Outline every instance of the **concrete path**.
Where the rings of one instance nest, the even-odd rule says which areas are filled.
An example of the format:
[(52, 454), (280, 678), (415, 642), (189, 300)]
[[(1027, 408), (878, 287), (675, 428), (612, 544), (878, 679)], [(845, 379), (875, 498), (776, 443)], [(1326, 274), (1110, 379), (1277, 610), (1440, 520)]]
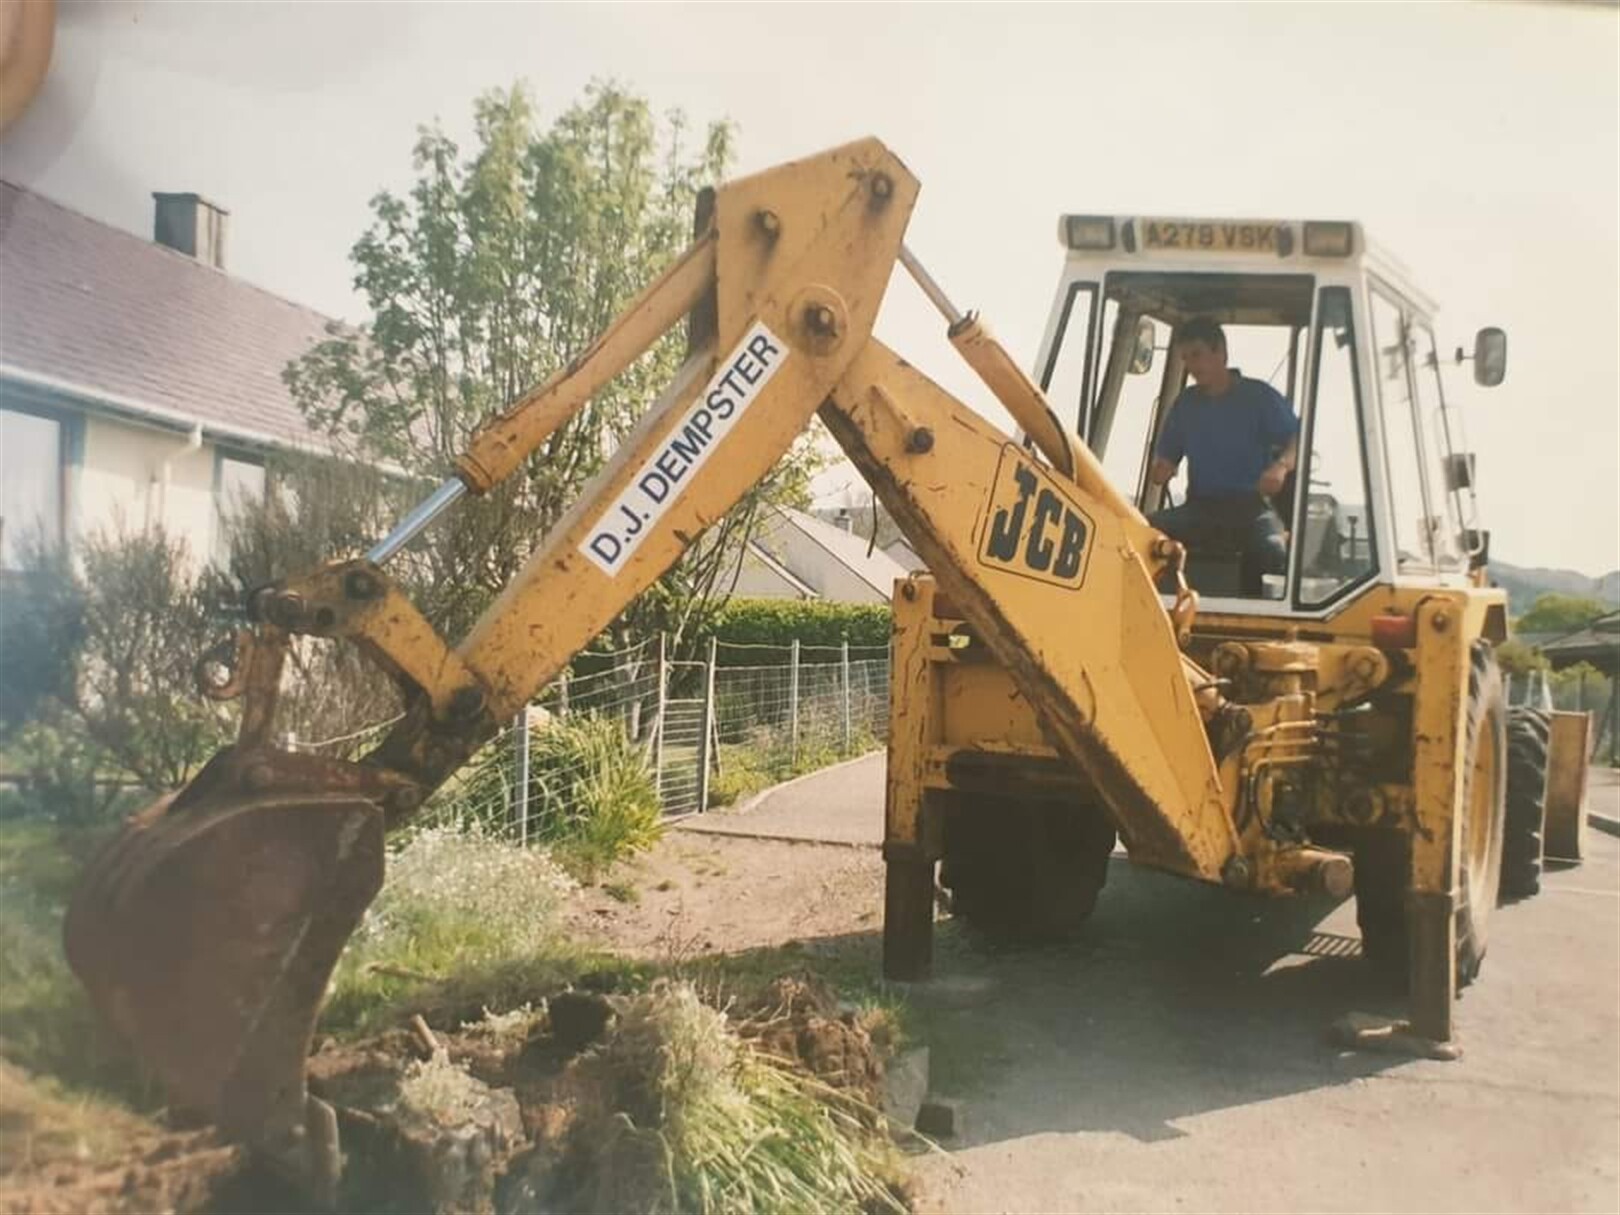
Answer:
[[(1620, 839), (1589, 831), (1585, 865), (1550, 865), (1541, 897), (1495, 911), (1486, 970), (1458, 1007), (1463, 1060), (1443, 1063), (1344, 1052), (1325, 1042), (1323, 1028), (1348, 1010), (1397, 1015), (1404, 1002), (1377, 987), (1360, 961), (1353, 903), (1302, 899), (1272, 906), (1116, 862), (1096, 915), (1078, 940), (1060, 949), (989, 951), (948, 921), (939, 924), (933, 979), (905, 990), (931, 1049), (934, 1093), (961, 1101), (962, 1123), (946, 1154), (919, 1160), (927, 1209), (954, 1212), (1113, 1211), (1616, 1211), (1620, 1205), (1620, 873)], [(881, 839), (884, 761), (879, 753), (769, 791), (744, 808), (688, 819), (683, 829), (873, 846)], [(1588, 809), (1620, 817), (1620, 775), (1593, 769)]]
[(680, 820), (675, 826), (682, 830), (879, 848), (883, 835), (885, 752), (878, 751), (771, 788), (735, 808), (710, 811)]

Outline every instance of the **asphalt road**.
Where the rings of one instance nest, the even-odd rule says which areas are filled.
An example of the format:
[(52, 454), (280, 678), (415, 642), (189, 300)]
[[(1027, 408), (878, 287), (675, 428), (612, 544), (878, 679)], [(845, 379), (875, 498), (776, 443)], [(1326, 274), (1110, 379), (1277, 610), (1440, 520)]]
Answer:
[[(946, 1156), (919, 1161), (931, 1205), (954, 1211), (1618, 1211), (1620, 1202), (1620, 838), (1589, 830), (1585, 864), (1551, 869), (1539, 897), (1495, 912), (1485, 970), (1458, 1006), (1463, 1058), (1445, 1063), (1345, 1052), (1327, 1043), (1323, 1030), (1345, 1011), (1398, 1015), (1400, 1001), (1375, 987), (1357, 955), (1353, 903), (1260, 903), (1132, 867), (1117, 856), (1099, 908), (1080, 940), (1060, 950), (992, 954), (942, 924), (933, 980), (910, 989), (932, 1044), (933, 1091), (961, 1101), (961, 1130)], [(882, 763), (876, 756), (772, 793), (727, 826), (750, 833), (874, 840), (881, 827)], [(1589, 808), (1620, 819), (1620, 780), (1594, 771)]]

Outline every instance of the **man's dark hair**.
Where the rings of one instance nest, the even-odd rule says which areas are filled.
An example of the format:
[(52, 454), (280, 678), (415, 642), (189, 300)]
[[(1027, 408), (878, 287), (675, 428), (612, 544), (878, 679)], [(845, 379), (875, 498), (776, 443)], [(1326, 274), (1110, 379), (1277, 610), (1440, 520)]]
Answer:
[(1180, 327), (1176, 339), (1178, 344), (1197, 340), (1213, 349), (1226, 350), (1226, 341), (1222, 327), (1213, 317), (1201, 316), (1189, 320)]

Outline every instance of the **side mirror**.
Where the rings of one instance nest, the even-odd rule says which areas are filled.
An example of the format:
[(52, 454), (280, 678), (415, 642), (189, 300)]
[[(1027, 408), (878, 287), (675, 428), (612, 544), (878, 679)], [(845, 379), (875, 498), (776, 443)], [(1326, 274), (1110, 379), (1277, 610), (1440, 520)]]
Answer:
[(1134, 349), (1128, 369), (1129, 373), (1135, 375), (1145, 374), (1152, 368), (1156, 337), (1155, 323), (1149, 317), (1141, 317), (1137, 324)]
[(1487, 327), (1479, 330), (1476, 336), (1472, 358), (1474, 363), (1474, 378), (1477, 384), (1486, 387), (1495, 387), (1505, 379), (1505, 367), (1507, 344), (1505, 332), (1498, 327)]

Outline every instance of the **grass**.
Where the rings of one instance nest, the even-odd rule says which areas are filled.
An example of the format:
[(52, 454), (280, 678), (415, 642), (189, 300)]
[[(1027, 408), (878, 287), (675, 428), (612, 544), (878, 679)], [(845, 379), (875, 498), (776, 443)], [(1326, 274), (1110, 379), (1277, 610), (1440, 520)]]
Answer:
[(72, 1091), (48, 1078), (30, 1076), (0, 1059), (0, 1175), (14, 1178), (63, 1159), (104, 1166), (120, 1157), (131, 1140), (151, 1130), (150, 1124), (115, 1104)]
[(882, 1123), (874, 1110), (810, 1077), (772, 1063), (743, 1044), (729, 1028), (723, 1015), (704, 1003), (690, 984), (657, 983), (622, 1015), (610, 1036), (581, 1066), (598, 1099), (583, 1112), (574, 1143), (586, 1158), (575, 1171), (581, 1182), (570, 1198), (578, 1209), (632, 1209), (653, 1212), (905, 1211), (897, 1195), (898, 1156), (878, 1129)]
[(0, 821), (0, 1056), (30, 1073), (54, 1076), (65, 1088), (150, 1107), (157, 1099), (156, 1091), (100, 1025), (83, 990), (67, 966), (61, 939), (63, 913), (84, 858), (100, 838), (98, 834), (37, 821)]
[(605, 882), (601, 887), (604, 893), (619, 903), (630, 905), (640, 904), (641, 899), (640, 890), (634, 885), (628, 882)]
[[(661, 807), (652, 769), (642, 748), (627, 737), (623, 725), (615, 718), (584, 715), (551, 720), (530, 730), (528, 808), (528, 839), (546, 846), (557, 863), (580, 881), (589, 883), (616, 862), (652, 845), (662, 835)], [(483, 751), (460, 777), (441, 792), (428, 816), (438, 821), (482, 825), (493, 833), (508, 827), (512, 778), (517, 768), (512, 738), (506, 736)]]
[(339, 962), (321, 1019), (322, 1030), (342, 1036), (361, 1035), (398, 1022), (409, 1011), (432, 1005), (509, 1007), (528, 998), (521, 993), (561, 984), (593, 961), (568, 941), (559, 928), (561, 903), (576, 885), (543, 850), (517, 848), (478, 833), (430, 827), (415, 834), (390, 857), (388, 879)]
[(719, 749), (719, 772), (711, 778), (709, 803), (711, 808), (736, 804), (778, 783), (828, 767), (878, 748), (882, 742), (868, 730), (856, 730), (847, 751), (841, 745), (822, 739), (801, 741), (797, 754), (792, 754), (785, 738), (775, 733), (742, 743), (721, 745)]

